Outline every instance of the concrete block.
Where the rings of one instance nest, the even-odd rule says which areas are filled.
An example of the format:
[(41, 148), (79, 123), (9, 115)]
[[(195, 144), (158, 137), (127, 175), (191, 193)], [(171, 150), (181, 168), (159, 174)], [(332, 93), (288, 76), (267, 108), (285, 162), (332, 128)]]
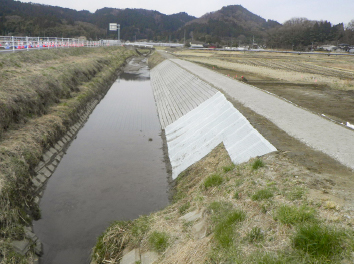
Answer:
[(55, 166), (51, 164), (52, 165), (47, 166), (48, 170), (51, 170), (49, 171), (54, 172), (55, 168)]
[(57, 150), (52, 147), (52, 148), (49, 149), (49, 150), (53, 155), (56, 154), (57, 154)]
[(43, 159), (45, 163), (48, 163), (50, 160), (52, 156), (52, 154), (48, 155), (47, 151), (44, 155), (43, 153)]
[(39, 173), (44, 175), (44, 176), (48, 178), (52, 175), (51, 171), (50, 171), (45, 167), (43, 168), (39, 171)]
[(58, 140), (58, 145), (62, 148), (63, 148), (65, 144), (60, 140), (59, 142)]
[(73, 136), (73, 134), (69, 131), (68, 130), (67, 134), (71, 139)]
[(126, 254), (124, 254), (121, 261), (120, 260), (120, 264), (134, 264), (138, 261), (140, 261), (140, 252), (138, 248), (132, 250)]
[(57, 166), (59, 163), (56, 158), (52, 163), (53, 166), (56, 167), (57, 167)]
[(150, 252), (146, 252), (141, 255), (141, 264), (152, 264), (158, 260), (159, 259), (159, 255), (155, 252), (149, 251)]
[(39, 181), (35, 178), (33, 178), (32, 181), (35, 187), (35, 189), (37, 189), (41, 187), (42, 187), (42, 185), (40, 181)]
[(65, 145), (68, 141), (65, 137), (62, 137), (61, 140)]
[(47, 179), (43, 174), (38, 174), (35, 178), (36, 180), (43, 184)]
[(27, 239), (23, 239), (25, 240), (17, 241), (12, 241), (11, 243), (14, 250), (16, 252), (22, 255), (25, 255), (28, 251), (30, 247), (31, 244), (29, 240)]
[(203, 220), (199, 222), (194, 225), (193, 224), (192, 231), (193, 235), (195, 239), (201, 239), (205, 237), (206, 236), (207, 226), (207, 221), (206, 223), (205, 219), (201, 219)]
[(38, 165), (36, 166), (35, 171), (37, 172), (46, 165), (45, 164), (43, 161), (40, 161)]
[(55, 144), (54, 148), (58, 151), (61, 151), (62, 148), (61, 147), (59, 144)]
[(43, 249), (42, 244), (39, 239), (37, 239), (35, 245), (35, 254), (39, 256), (41, 256), (43, 253)]
[(63, 156), (59, 154), (59, 155), (56, 156), (55, 160), (59, 163), (61, 161), (62, 157)]
[(199, 219), (202, 218), (203, 212), (205, 211), (201, 210), (197, 210), (190, 212), (178, 218), (181, 220), (184, 220), (188, 222), (191, 222)]
[(66, 135), (66, 136), (63, 137), (69, 142), (71, 141), (71, 138), (70, 137)]

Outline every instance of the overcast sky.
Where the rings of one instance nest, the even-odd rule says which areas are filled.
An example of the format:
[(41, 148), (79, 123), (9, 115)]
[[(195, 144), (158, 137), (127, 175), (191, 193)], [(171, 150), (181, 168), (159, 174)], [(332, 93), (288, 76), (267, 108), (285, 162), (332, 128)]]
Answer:
[(170, 14), (184, 12), (194, 16), (199, 17), (208, 12), (216, 11), (227, 5), (241, 5), (253, 13), (267, 19), (275, 20), (281, 23), (294, 17), (304, 17), (313, 20), (326, 20), (334, 24), (342, 23), (346, 24), (354, 18), (354, 0), (262, 0), (179, 0), (175, 1), (171, 0), (79, 0), (31, 0), (22, 2), (30, 2), (64, 7), (79, 10), (88, 10), (92, 12), (105, 7), (120, 8), (141, 8), (151, 10), (156, 10), (165, 14)]

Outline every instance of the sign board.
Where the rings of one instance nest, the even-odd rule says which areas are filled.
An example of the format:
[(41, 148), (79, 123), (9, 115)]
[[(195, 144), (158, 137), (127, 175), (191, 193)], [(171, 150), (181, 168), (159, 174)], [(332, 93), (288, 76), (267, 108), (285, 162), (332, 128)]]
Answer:
[(118, 29), (117, 24), (118, 23), (109, 23), (109, 30), (112, 31), (117, 31), (117, 27)]

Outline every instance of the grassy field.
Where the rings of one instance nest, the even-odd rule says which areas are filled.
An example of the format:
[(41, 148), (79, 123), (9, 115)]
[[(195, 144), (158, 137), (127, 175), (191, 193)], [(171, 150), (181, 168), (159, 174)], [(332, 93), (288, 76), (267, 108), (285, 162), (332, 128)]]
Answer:
[[(224, 147), (220, 145), (204, 158), (179, 175), (174, 186), (174, 196), (171, 205), (162, 210), (132, 221), (114, 223), (99, 237), (92, 254), (95, 263), (117, 263), (122, 256), (133, 249), (139, 249), (140, 257), (149, 252), (157, 253), (156, 263), (260, 263), (264, 264), (289, 263), (354, 263), (354, 196), (352, 191), (354, 187), (354, 173), (329, 157), (308, 147), (287, 135), (267, 120), (238, 103), (231, 101), (237, 108), (279, 151), (239, 165), (233, 165)], [(187, 50), (173, 53), (180, 58), (193, 61), (211, 69), (238, 79), (243, 75), (254, 86), (287, 96), (318, 113), (329, 108), (326, 103), (334, 104), (341, 109), (337, 112), (330, 110), (334, 118), (349, 120), (351, 113), (346, 115), (354, 97), (351, 91), (353, 78), (346, 74), (352, 72), (353, 58), (325, 57), (305, 58), (300, 55), (282, 55), (231, 53)], [(343, 71), (343, 76), (325, 76), (319, 72), (317, 77), (328, 78), (328, 82), (313, 84), (314, 80), (291, 76), (297, 74), (309, 74), (303, 66), (301, 73), (291, 68), (276, 68), (275, 64), (292, 65), (291, 59), (302, 65), (324, 67), (330, 72)], [(333, 80), (349, 86), (331, 86)], [(336, 102), (342, 93), (347, 95), (340, 101), (345, 107)], [(152, 61), (156, 63), (162, 60), (155, 54)], [(247, 58), (247, 63), (235, 62)], [(320, 97), (328, 98), (324, 101), (318, 102)], [(273, 66), (264, 66), (265, 62)]]
[(25, 256), (14, 253), (10, 245), (12, 240), (20, 240), (24, 238), (24, 231), (23, 227), (31, 225), (31, 221), (40, 217), (40, 212), (32, 194), (32, 184), (31, 180), (34, 175), (34, 169), (40, 160), (43, 153), (57, 141), (79, 118), (78, 114), (80, 110), (85, 109), (87, 103), (104, 94), (116, 78), (119, 69), (133, 53), (121, 47), (110, 47), (106, 48), (81, 48), (35, 51), (1, 54), (0, 59), (0, 197), (0, 263), (32, 263), (33, 252), (32, 250)]

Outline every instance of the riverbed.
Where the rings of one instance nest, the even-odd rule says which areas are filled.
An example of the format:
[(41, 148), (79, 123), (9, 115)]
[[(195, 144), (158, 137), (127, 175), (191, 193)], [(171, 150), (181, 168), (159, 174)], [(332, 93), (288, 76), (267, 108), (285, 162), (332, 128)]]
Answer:
[(41, 258), (41, 264), (84, 263), (89, 263), (91, 249), (94, 245), (98, 236), (107, 228), (112, 221), (134, 219), (142, 215), (161, 209), (168, 204), (168, 176), (164, 162), (163, 143), (160, 126), (150, 83), (150, 74), (145, 59), (136, 58), (129, 62), (126, 68), (91, 114), (87, 122), (70, 146), (47, 185), (40, 203), (42, 218), (34, 223), (34, 229), (43, 244), (44, 254)]

